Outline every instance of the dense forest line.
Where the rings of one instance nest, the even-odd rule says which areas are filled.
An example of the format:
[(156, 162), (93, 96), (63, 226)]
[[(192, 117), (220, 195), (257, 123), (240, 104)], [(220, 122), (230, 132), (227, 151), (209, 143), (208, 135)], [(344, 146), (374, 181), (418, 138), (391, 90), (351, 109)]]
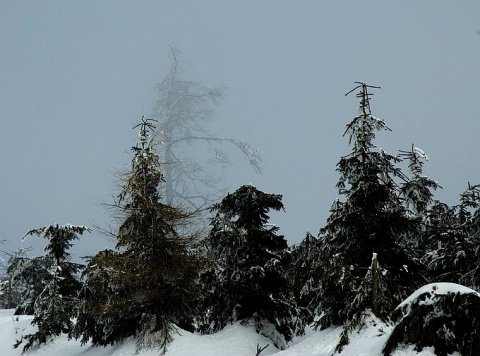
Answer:
[[(244, 185), (216, 201), (204, 198), (200, 206), (179, 201), (165, 192), (180, 192), (185, 181), (176, 181), (176, 190), (164, 190), (174, 174), (168, 167), (177, 163), (172, 150), (160, 149), (154, 133), (157, 119), (143, 119), (139, 124), (139, 142), (132, 150), (131, 168), (123, 177), (122, 186), (112, 206), (120, 222), (115, 233), (116, 247), (85, 258), (85, 264), (71, 262), (69, 251), (76, 239), (91, 231), (89, 227), (54, 224), (27, 232), (47, 239), (44, 256), (30, 258), (24, 249), (10, 255), (1, 283), (0, 308), (15, 308), (15, 313), (34, 315), (32, 323), (38, 327), (37, 333), (21, 336), (15, 346), (27, 350), (61, 334), (98, 346), (114, 344), (134, 335), (138, 348), (151, 347), (166, 351), (176, 327), (205, 334), (215, 333), (230, 323), (238, 321), (255, 327), (257, 332), (269, 338), (276, 347), (284, 350), (295, 335), (301, 335), (308, 324), (322, 330), (336, 324), (345, 326), (336, 351), (348, 344), (350, 332), (361, 327), (367, 313), (397, 325), (384, 349), (386, 356), (402, 343), (413, 343), (419, 348), (432, 345), (440, 356), (455, 351), (465, 354), (470, 350), (480, 349), (480, 337), (474, 332), (480, 328), (480, 298), (475, 294), (439, 297), (430, 309), (418, 304), (419, 313), (403, 315), (397, 306), (419, 288), (433, 282), (452, 282), (480, 291), (480, 185), (468, 184), (457, 205), (451, 206), (435, 199), (434, 190), (441, 188), (439, 183), (423, 174), (423, 166), (429, 157), (419, 148), (414, 146), (395, 155), (376, 148), (374, 141), (377, 133), (390, 130), (384, 120), (372, 116), (370, 104), (373, 86), (357, 82), (358, 114), (345, 126), (351, 151), (337, 163), (339, 198), (333, 202), (328, 219), (316, 236), (308, 233), (301, 243), (290, 247), (278, 227), (269, 223), (269, 211), (283, 211), (282, 195), (266, 193), (251, 185)], [(258, 168), (259, 155), (242, 141), (229, 141), (236, 144)], [(206, 209), (210, 214), (207, 228), (202, 227)], [(415, 330), (430, 330), (428, 339)], [(409, 168), (407, 173), (399, 167), (402, 161)]]

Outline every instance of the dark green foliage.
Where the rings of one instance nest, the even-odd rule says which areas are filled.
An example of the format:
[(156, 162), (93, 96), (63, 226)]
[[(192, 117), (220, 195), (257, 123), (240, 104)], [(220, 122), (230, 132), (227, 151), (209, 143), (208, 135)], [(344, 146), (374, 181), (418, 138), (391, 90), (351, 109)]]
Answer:
[(253, 322), (258, 332), (272, 339), (276, 346), (284, 348), (293, 335), (295, 312), (294, 300), (290, 282), (286, 274), (289, 258), (286, 241), (283, 236), (277, 235), (278, 227), (268, 224), (268, 212), (272, 209), (277, 211), (283, 209), (280, 195), (264, 193), (249, 185), (245, 185), (228, 195), (211, 209), (216, 215), (211, 221), (212, 229), (205, 241), (207, 252), (212, 266), (201, 274), (201, 283), (207, 291), (204, 302), (204, 309), (207, 313), (202, 332), (216, 332), (232, 322), (239, 321), (246, 323)]
[(463, 292), (440, 294), (435, 293), (436, 285), (429, 285), (432, 289), (419, 294), (414, 300), (401, 306), (394, 311), (392, 318), (397, 324), (391, 334), (383, 350), (383, 355), (389, 355), (398, 347), (404, 344), (410, 344), (415, 345), (415, 350), (419, 352), (426, 347), (434, 347), (435, 355), (444, 356), (457, 352), (463, 355), (476, 355), (480, 349), (480, 336), (478, 332), (480, 328), (480, 294), (473, 292), (469, 293)]
[(43, 228), (31, 230), (26, 235), (35, 235), (44, 237), (49, 240), (45, 250), (48, 257), (52, 262), (52, 267), (42, 279), (43, 289), (33, 302), (33, 316), (32, 325), (36, 325), (38, 329), (36, 333), (22, 336), (13, 347), (17, 348), (25, 340), (23, 351), (30, 349), (35, 343), (39, 345), (63, 333), (71, 333), (73, 326), (72, 317), (74, 317), (76, 309), (76, 302), (81, 283), (77, 278), (78, 273), (83, 266), (70, 261), (70, 255), (67, 251), (72, 245), (72, 241), (85, 232), (91, 231), (86, 226), (61, 225), (55, 224)]
[[(455, 212), (449, 205), (439, 201), (440, 200), (434, 200), (426, 213), (424, 220), (424, 231), (419, 236), (419, 248), (423, 250), (424, 255), (422, 256), (424, 264), (428, 265), (427, 259), (425, 258), (427, 254), (440, 248), (442, 243), (440, 237), (442, 235), (454, 224), (455, 216)], [(430, 279), (435, 279), (435, 273), (431, 274)], [(428, 268), (432, 271), (434, 269)]]
[(314, 299), (318, 289), (318, 284), (316, 281), (322, 275), (312, 276), (312, 272), (322, 273), (315, 268), (319, 244), (318, 239), (309, 232), (307, 232), (306, 237), (297, 245), (291, 248), (291, 262), (289, 270), (289, 274), (292, 284), (299, 315), (297, 328), (300, 333), (305, 327), (305, 326), (312, 323), (314, 319), (314, 314), (310, 307), (313, 299)]
[(461, 194), (460, 204), (452, 207), (436, 202), (429, 211), (428, 218), (429, 226), (425, 243), (425, 248), (427, 252), (423, 258), (423, 262), (427, 265), (431, 272), (432, 281), (441, 281), (458, 283), (475, 289), (480, 286), (480, 213), (478, 209), (480, 205), (480, 185), (468, 185), (467, 190)]

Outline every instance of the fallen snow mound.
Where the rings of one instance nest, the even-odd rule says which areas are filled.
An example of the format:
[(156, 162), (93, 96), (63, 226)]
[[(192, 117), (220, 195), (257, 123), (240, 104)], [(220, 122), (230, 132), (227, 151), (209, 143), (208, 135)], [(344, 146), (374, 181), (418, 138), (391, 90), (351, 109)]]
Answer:
[(435, 354), (441, 356), (456, 354), (472, 355), (480, 350), (480, 335), (478, 331), (480, 327), (480, 294), (469, 288), (453, 283), (432, 283), (419, 289), (399, 305), (392, 314), (392, 320), (396, 325), (386, 343), (385, 348), (385, 354), (390, 355), (394, 350), (403, 345), (412, 345), (416, 351), (421, 351), (427, 347), (434, 350)]

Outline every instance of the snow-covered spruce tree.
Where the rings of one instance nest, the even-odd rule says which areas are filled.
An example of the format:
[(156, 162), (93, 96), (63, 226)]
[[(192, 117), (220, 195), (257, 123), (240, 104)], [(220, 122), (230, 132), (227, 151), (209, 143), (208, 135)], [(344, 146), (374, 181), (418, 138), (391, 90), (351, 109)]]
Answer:
[[(409, 256), (402, 243), (404, 236), (416, 227), (417, 221), (409, 217), (399, 193), (395, 178), (407, 179), (395, 165), (401, 159), (376, 148), (373, 142), (376, 131), (389, 129), (383, 120), (375, 117), (371, 114), (369, 88), (375, 88), (359, 82), (359, 92), (356, 96), (360, 99), (359, 114), (345, 127), (352, 149), (350, 154), (341, 158), (337, 166), (340, 177), (337, 187), (344, 200), (335, 199), (326, 225), (319, 232), (319, 248), (316, 265), (311, 274), (318, 284), (317, 294), (311, 302), (315, 312), (319, 316), (316, 326), (323, 329), (333, 324), (345, 325), (338, 348), (339, 352), (348, 341), (348, 332), (362, 323), (364, 313), (371, 308), (375, 315), (383, 320), (409, 294), (419, 286), (420, 278), (416, 273), (416, 264)], [(372, 276), (372, 254), (378, 254), (379, 272)]]
[(299, 315), (298, 314), (297, 331), (305, 330), (305, 326), (311, 324), (314, 319), (314, 314), (310, 308), (311, 302), (317, 292), (317, 284), (312, 276), (312, 271), (315, 267), (319, 244), (317, 238), (307, 231), (306, 236), (299, 244), (295, 245), (291, 248), (291, 262), (289, 270), (289, 275), (292, 281), (294, 293)]
[(277, 235), (278, 227), (268, 224), (268, 212), (272, 209), (278, 211), (284, 208), (281, 195), (265, 193), (250, 185), (243, 185), (233, 193), (229, 194), (220, 202), (214, 205), (212, 210), (215, 214), (211, 221), (211, 232), (204, 241), (212, 266), (201, 274), (201, 284), (205, 291), (204, 308), (206, 316), (202, 333), (216, 332), (232, 322), (239, 321), (245, 324), (253, 324), (259, 333), (271, 339), (277, 347), (284, 349), (292, 337), (295, 317), (295, 304), (290, 282), (286, 274), (286, 269), (289, 259), (286, 241), (282, 235)]
[(460, 195), (460, 204), (450, 207), (445, 204), (438, 202), (430, 209), (428, 216), (427, 244), (428, 250), (422, 260), (432, 272), (432, 281), (454, 282), (467, 286), (480, 291), (480, 186), (468, 184), (467, 190)]
[[(27, 249), (19, 249), (11, 253), (5, 253), (9, 256), (6, 265), (4, 266), (5, 270), (5, 274), (0, 279), (0, 309), (9, 309), (18, 307), (22, 301), (22, 296), (26, 289), (33, 289), (33, 284), (29, 285), (24, 281), (24, 278), (32, 274), (29, 274), (24, 276), (25, 270), (30, 265), (31, 259), (27, 257)], [(41, 278), (39, 282), (41, 285)]]
[(72, 242), (85, 232), (90, 232), (90, 229), (84, 226), (64, 225), (64, 227), (56, 224), (31, 230), (25, 236), (34, 235), (41, 236), (49, 240), (45, 250), (46, 254), (53, 262), (51, 272), (42, 279), (43, 289), (34, 302), (34, 317), (31, 325), (36, 325), (38, 329), (34, 334), (25, 335), (14, 345), (15, 349), (25, 340), (23, 351), (30, 349), (35, 343), (39, 345), (63, 333), (69, 333), (73, 326), (72, 318), (76, 309), (76, 301), (81, 284), (77, 276), (83, 265), (70, 261), (70, 255), (67, 251), (72, 246)]
[[(134, 327), (138, 348), (149, 347), (159, 348), (165, 352), (175, 330), (174, 324), (184, 328), (189, 328), (193, 316), (191, 300), (195, 294), (197, 271), (197, 260), (191, 251), (190, 246), (194, 237), (182, 237), (178, 230), (188, 223), (189, 215), (181, 209), (162, 202), (162, 198), (159, 191), (160, 185), (163, 181), (160, 159), (149, 138), (149, 131), (155, 129), (150, 121), (144, 119), (140, 126), (140, 144), (132, 148), (134, 154), (131, 171), (126, 174), (123, 187), (119, 195), (116, 206), (123, 218), (118, 232), (116, 249), (117, 253), (111, 256), (100, 258), (96, 261), (100, 267), (111, 269), (110, 283), (112, 291), (107, 300), (99, 306), (104, 314), (112, 317), (116, 325), (126, 320), (137, 321)], [(123, 335), (111, 335), (111, 340), (118, 340)]]

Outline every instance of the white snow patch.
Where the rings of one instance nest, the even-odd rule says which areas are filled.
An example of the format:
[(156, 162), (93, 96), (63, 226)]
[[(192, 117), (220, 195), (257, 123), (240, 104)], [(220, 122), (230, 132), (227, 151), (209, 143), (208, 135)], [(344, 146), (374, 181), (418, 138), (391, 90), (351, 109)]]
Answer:
[[(295, 338), (289, 345), (288, 350), (280, 351), (275, 348), (270, 340), (256, 333), (253, 328), (236, 323), (213, 335), (203, 335), (195, 334), (179, 329), (168, 349), (166, 356), (254, 356), (258, 346), (263, 347), (269, 344), (268, 348), (261, 352), (260, 356), (276, 355), (281, 356), (329, 356), (333, 355), (343, 327), (331, 327), (322, 331), (315, 331), (309, 328), (304, 336)], [(81, 346), (79, 341), (69, 340), (65, 334), (46, 344), (31, 350), (24, 355), (33, 356), (41, 355), (82, 356), (158, 356), (159, 350), (147, 349), (136, 353), (135, 342), (131, 337), (118, 345), (103, 347)], [(361, 330), (354, 332), (350, 335), (350, 342), (339, 356), (382, 356), (381, 351), (393, 327), (380, 321), (373, 316), (368, 316), (365, 325)], [(0, 311), (0, 356), (20, 356), (23, 345), (16, 349), (12, 345), (23, 335), (35, 332), (35, 327), (31, 326), (32, 316), (13, 316), (14, 309)], [(398, 356), (417, 355), (413, 348), (409, 346), (396, 350), (391, 356)], [(467, 289), (440, 284), (435, 285), (439, 285), (440, 293), (444, 291), (467, 291)], [(419, 355), (434, 356), (433, 349), (426, 348)], [(432, 288), (431, 284), (423, 288)]]
[(426, 160), (427, 162), (429, 159), (428, 157), (423, 150), (417, 147), (413, 147), (413, 150), (416, 156), (419, 157), (420, 157)]
[[(472, 293), (480, 297), (480, 293), (477, 292), (467, 287), (458, 284), (452, 283), (440, 282), (442, 283), (432, 283), (424, 286), (420, 288), (413, 293), (398, 306), (397, 308), (400, 308), (406, 305), (410, 304), (421, 295), (425, 293), (429, 293), (432, 297), (435, 295), (445, 295), (449, 293), (455, 293), (468, 294)], [(429, 299), (424, 301), (423, 303), (433, 302)]]

